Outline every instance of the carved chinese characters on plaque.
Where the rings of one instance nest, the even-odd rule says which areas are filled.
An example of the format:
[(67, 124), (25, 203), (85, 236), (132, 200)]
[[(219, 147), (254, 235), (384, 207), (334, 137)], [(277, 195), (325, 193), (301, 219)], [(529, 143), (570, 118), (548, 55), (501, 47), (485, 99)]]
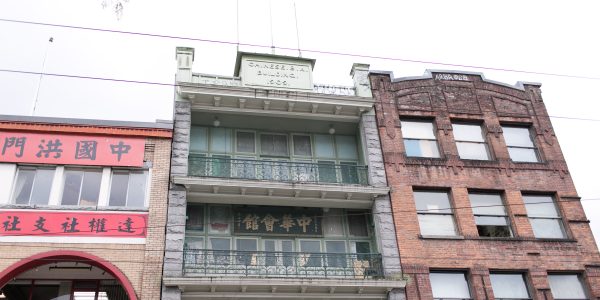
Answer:
[(279, 208), (268, 207), (263, 208), (255, 207), (244, 207), (235, 209), (234, 230), (237, 233), (251, 233), (279, 235), (295, 235), (318, 236), (322, 236), (322, 209), (301, 209), (299, 210), (287, 207)]

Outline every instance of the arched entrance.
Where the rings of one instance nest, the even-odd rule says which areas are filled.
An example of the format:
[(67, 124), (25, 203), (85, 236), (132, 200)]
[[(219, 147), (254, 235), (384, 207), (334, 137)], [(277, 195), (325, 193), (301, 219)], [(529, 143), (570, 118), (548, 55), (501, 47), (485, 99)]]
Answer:
[(0, 272), (0, 286), (3, 293), (8, 299), (44, 300), (138, 300), (133, 287), (127, 278), (117, 267), (101, 258), (81, 251), (58, 250), (37, 254), (23, 259)]

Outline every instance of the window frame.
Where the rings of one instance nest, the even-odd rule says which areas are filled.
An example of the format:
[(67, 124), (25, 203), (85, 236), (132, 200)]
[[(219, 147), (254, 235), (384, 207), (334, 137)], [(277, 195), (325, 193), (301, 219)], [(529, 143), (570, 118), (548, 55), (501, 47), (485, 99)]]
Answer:
[(491, 270), (489, 275), (490, 279), (490, 283), (492, 283), (492, 275), (496, 274), (501, 275), (520, 275), (523, 281), (525, 287), (528, 294), (528, 298), (497, 298), (496, 293), (493, 289), (493, 284), (491, 284), (492, 288), (492, 290), (494, 293), (494, 298), (500, 300), (514, 300), (523, 299), (527, 300), (532, 299), (534, 294), (532, 293), (533, 289), (528, 279), (526, 272), (512, 271), (499, 271)]
[[(103, 173), (104, 167), (95, 167), (91, 166), (87, 167), (75, 166), (64, 166), (64, 170), (62, 176), (61, 187), (59, 199), (59, 206), (82, 207), (98, 207), (100, 203), (102, 194), (102, 189)], [(83, 182), (85, 178), (85, 172), (90, 170), (94, 170), (99, 171), (100, 175), (100, 181), (98, 187), (98, 197), (96, 205), (82, 206), (81, 203), (81, 196), (83, 189)], [(64, 190), (65, 189), (67, 172), (70, 172), (68, 171), (83, 172), (79, 186), (78, 201), (76, 205), (71, 205), (63, 204)], [(111, 182), (112, 180), (112, 169), (111, 171)], [(110, 198), (110, 189), (108, 195)]]
[[(56, 179), (57, 167), (59, 166), (42, 166), (23, 164), (24, 165), (16, 164), (15, 172), (11, 186), (10, 200), (10, 204), (27, 206), (40, 205), (51, 205), (50, 202), (52, 198), (53, 186)], [(53, 171), (52, 178), (50, 182), (50, 188), (48, 192), (48, 198), (45, 204), (32, 204), (31, 199), (35, 188), (39, 169), (48, 170)], [(31, 187), (31, 191), (29, 192), (28, 199), (27, 203), (17, 203), (16, 200), (16, 186), (18, 181), (20, 170), (26, 170), (35, 171), (35, 173)]]
[[(233, 153), (237, 154), (249, 156), (256, 156), (258, 153), (258, 145), (257, 132), (253, 130), (239, 129), (234, 129), (234, 145), (232, 155)], [(254, 150), (254, 152), (248, 152), (240, 151), (238, 148), (238, 133), (249, 133), (253, 134)]]
[[(258, 147), (257, 155), (262, 158), (266, 157), (269, 158), (280, 158), (287, 159), (291, 159), (290, 150), (294, 151), (290, 147), (290, 134), (288, 133), (283, 133), (264, 131), (266, 132), (259, 132), (258, 135), (258, 143), (259, 149)], [(263, 154), (262, 143), (262, 137), (266, 135), (279, 136), (284, 136), (286, 140), (286, 150), (287, 150), (285, 155), (281, 155)]]
[[(439, 270), (438, 269), (434, 270), (430, 270), (429, 273), (430, 286), (432, 291), (432, 296), (434, 300), (445, 300), (449, 299), (456, 300), (461, 300), (474, 299), (473, 294), (473, 290), (468, 270), (447, 270), (443, 269)], [(464, 276), (465, 281), (467, 285), (467, 289), (469, 293), (469, 298), (436, 298), (433, 294), (433, 284), (431, 280), (431, 274), (436, 274), (434, 273), (443, 274), (460, 274)]]
[[(563, 214), (559, 205), (558, 206), (557, 197), (554, 195), (522, 192), (521, 194), (527, 215), (528, 220), (533, 232), (535, 239), (555, 239), (560, 240), (569, 239), (570, 237), (568, 230), (563, 218)], [(527, 210), (528, 205), (525, 201), (525, 197), (548, 197), (553, 201), (547, 202), (552, 204), (555, 210), (557, 215), (556, 217), (542, 216), (531, 216), (529, 211)], [(535, 231), (533, 223), (531, 222), (532, 218), (534, 220), (553, 220), (557, 221), (562, 233), (563, 237), (541, 237), (535, 236)], [(534, 203), (530, 205), (535, 205)]]
[[(460, 159), (463, 160), (489, 161), (494, 160), (494, 157), (489, 143), (487, 137), (487, 133), (483, 125), (483, 122), (454, 121), (451, 122), (453, 129), (453, 134), (455, 143), (457, 148), (457, 152)], [(477, 126), (480, 130), (481, 136), (483, 141), (479, 142), (475, 141), (462, 140), (458, 140), (456, 137), (454, 125), (473, 126)], [(462, 143), (467, 144), (472, 144), (483, 145), (485, 149), (485, 153), (487, 157), (486, 159), (470, 158), (465, 158), (461, 157), (460, 150), (458, 145)]]
[[(484, 238), (515, 238), (515, 233), (513, 229), (512, 218), (511, 220), (510, 214), (506, 200), (503, 193), (491, 191), (478, 191), (474, 190), (472, 191), (468, 191), (468, 195), (475, 222), (476, 227), (480, 225), (477, 222), (477, 217), (503, 217), (506, 222), (506, 226), (509, 232), (509, 236), (503, 237), (481, 236), (478, 228), (478, 233), (479, 237)], [(503, 215), (481, 214), (475, 213), (474, 208), (477, 205), (474, 205), (472, 200), (471, 195), (492, 195), (500, 197), (500, 202), (503, 208), (505, 214)]]
[[(435, 119), (422, 119), (408, 118), (404, 120), (400, 116), (400, 123), (401, 127), (402, 137), (406, 157), (417, 158), (429, 158), (438, 159), (442, 158), (443, 152), (439, 143), (437, 132), (437, 128), (435, 123)], [(407, 140), (420, 141), (425, 141), (434, 142), (436, 147), (437, 152), (437, 156), (419, 156), (409, 155), (407, 149), (405, 141)], [(427, 123), (432, 125), (432, 132), (434, 137), (433, 139), (423, 138), (409, 138), (405, 137), (405, 133), (402, 130), (404, 127), (402, 123)]]
[[(115, 168), (110, 168), (110, 173), (108, 185), (108, 192), (106, 201), (107, 207), (113, 207), (111, 208), (120, 207), (130, 209), (147, 209), (149, 205), (150, 183), (151, 183), (150, 179), (152, 174), (150, 169), (137, 169)], [(142, 172), (145, 176), (145, 181), (144, 192), (143, 207), (138, 207), (128, 206), (129, 198), (129, 192), (130, 174), (133, 172), (137, 173)], [(128, 174), (127, 190), (126, 193), (125, 205), (121, 206), (116, 206), (110, 205), (112, 187), (113, 183), (113, 176), (115, 172), (127, 172)]]
[[(454, 212), (454, 207), (452, 199), (452, 194), (450, 190), (430, 189), (423, 189), (419, 188), (417, 189), (413, 189), (413, 197), (417, 214), (417, 218), (419, 223), (420, 235), (423, 237), (433, 236), (446, 237), (456, 237), (460, 236), (460, 231)], [(423, 234), (419, 218), (420, 215), (437, 215), (450, 216), (453, 224), (454, 234), (455, 235), (451, 235)], [(431, 193), (442, 193), (446, 194), (448, 201), (449, 206), (448, 210), (451, 212), (441, 212), (447, 209), (437, 209), (433, 210), (439, 212), (425, 212), (421, 211), (417, 208), (417, 200), (415, 194), (420, 192)]]
[[(539, 149), (536, 144), (535, 137), (532, 133), (532, 124), (510, 124), (503, 123), (505, 124), (500, 124), (502, 130), (504, 141), (508, 151), (510, 160), (515, 163), (543, 163), (542, 155)], [(529, 138), (532, 144), (532, 147), (518, 146), (512, 146), (508, 144), (504, 133), (506, 128), (516, 128), (527, 129)], [(526, 149), (533, 150), (536, 160), (535, 162), (531, 161), (514, 160), (510, 154), (510, 148), (515, 149)]]
[[(591, 299), (590, 296), (590, 290), (584, 278), (584, 274), (579, 272), (553, 272), (549, 271), (547, 274), (548, 280), (548, 286), (550, 287), (550, 291), (554, 299), (559, 300), (563, 299), (566, 300), (584, 300)], [(562, 275), (572, 275), (576, 276), (579, 282), (584, 293), (586, 298), (576, 298), (578, 299), (570, 298), (554, 298), (554, 294), (552, 294), (552, 287), (550, 281), (550, 276), (560, 276)]]

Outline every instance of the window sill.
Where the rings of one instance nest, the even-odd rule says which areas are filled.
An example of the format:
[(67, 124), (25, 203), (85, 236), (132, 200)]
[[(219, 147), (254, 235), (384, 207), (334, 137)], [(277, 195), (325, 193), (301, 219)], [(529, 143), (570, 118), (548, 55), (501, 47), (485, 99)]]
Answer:
[(104, 206), (100, 207), (96, 206), (69, 206), (39, 205), (33, 205), (11, 204), (0, 204), (0, 209), (26, 209), (49, 210), (58, 210), (95, 211), (122, 211), (143, 212), (147, 212), (150, 210), (147, 208), (140, 208), (118, 207)]
[(419, 238), (423, 239), (427, 239), (446, 240), (463, 240), (466, 238), (463, 236), (451, 236), (433, 235), (419, 235)]
[(493, 241), (516, 242), (559, 242), (576, 243), (578, 240), (572, 239), (542, 238), (534, 238), (514, 237), (466, 237), (465, 240), (472, 240), (489, 241)]

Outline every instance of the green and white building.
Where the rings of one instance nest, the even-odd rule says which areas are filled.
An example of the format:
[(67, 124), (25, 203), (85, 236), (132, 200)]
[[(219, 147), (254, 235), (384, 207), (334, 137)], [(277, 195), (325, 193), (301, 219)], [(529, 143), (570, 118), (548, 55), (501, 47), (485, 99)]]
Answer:
[(234, 76), (221, 76), (193, 73), (194, 49), (178, 47), (173, 139), (162, 299), (404, 299), (404, 281), (402, 276), (382, 156), (368, 77), (368, 65), (354, 64), (351, 70), (354, 86), (348, 87), (317, 85), (311, 80), (315, 60), (305, 58), (238, 52)]

